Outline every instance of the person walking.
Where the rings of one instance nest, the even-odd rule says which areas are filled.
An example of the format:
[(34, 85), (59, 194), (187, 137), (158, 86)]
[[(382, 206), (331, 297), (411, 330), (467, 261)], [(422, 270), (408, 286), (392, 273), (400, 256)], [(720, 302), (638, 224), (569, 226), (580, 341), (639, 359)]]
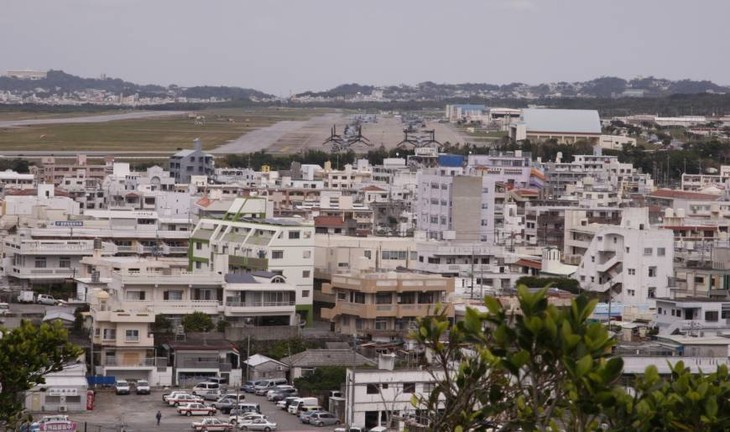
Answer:
[(157, 427), (158, 425), (159, 427), (162, 416), (161, 411), (158, 410), (157, 415), (156, 413)]

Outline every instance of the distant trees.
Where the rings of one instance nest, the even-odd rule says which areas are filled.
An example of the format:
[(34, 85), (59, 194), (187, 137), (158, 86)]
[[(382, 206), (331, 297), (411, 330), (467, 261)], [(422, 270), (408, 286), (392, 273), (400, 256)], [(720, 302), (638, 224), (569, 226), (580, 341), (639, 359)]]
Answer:
[(568, 307), (561, 308), (548, 304), (545, 289), (531, 293), (524, 287), (518, 287), (519, 312), (505, 309), (496, 298), (485, 297), (486, 313), (468, 307), (464, 320), (451, 325), (447, 317), (441, 314), (420, 319), (418, 331), (412, 336), (429, 349), (430, 357), (425, 366), (433, 369), (437, 384), (430, 393), (414, 398), (414, 406), (429, 415), (430, 430), (453, 431), (484, 430), (486, 424), (497, 425), (495, 431), (557, 431), (580, 432), (592, 431), (641, 432), (664, 431), (724, 431), (730, 429), (730, 385), (727, 368), (723, 365), (707, 375), (692, 375), (682, 362), (675, 364), (670, 377), (660, 377), (655, 366), (649, 367), (644, 375), (621, 383), (623, 360), (611, 354), (615, 341), (602, 324), (588, 320), (597, 301), (577, 296)]

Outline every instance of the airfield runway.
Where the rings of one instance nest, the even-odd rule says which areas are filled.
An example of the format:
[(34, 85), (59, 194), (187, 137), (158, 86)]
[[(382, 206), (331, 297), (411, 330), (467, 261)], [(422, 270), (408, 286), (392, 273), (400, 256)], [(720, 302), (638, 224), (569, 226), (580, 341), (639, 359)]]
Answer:
[(60, 124), (70, 124), (99, 123), (124, 120), (144, 119), (147, 118), (177, 116), (185, 114), (187, 112), (179, 111), (136, 111), (118, 114), (106, 114), (74, 117), (39, 119), (12, 120), (0, 121), (0, 128), (43, 125)]
[[(307, 150), (319, 150), (330, 151), (332, 146), (323, 142), (330, 137), (332, 126), (336, 126), (336, 132), (341, 135), (350, 118), (347, 114), (329, 113), (303, 121), (281, 121), (273, 125), (250, 132), (211, 151), (214, 154), (248, 153), (264, 150), (271, 153), (289, 154)], [(364, 153), (371, 149), (378, 149), (381, 145), (388, 149), (395, 148), (404, 138), (403, 130), (405, 126), (400, 119), (390, 116), (379, 116), (376, 123), (364, 123), (362, 129), (362, 135), (369, 140), (371, 146), (361, 143), (354, 144), (352, 149), (359, 153)], [(426, 124), (426, 129), (434, 129), (436, 139), (442, 143), (463, 143), (466, 139), (449, 125), (435, 122)]]

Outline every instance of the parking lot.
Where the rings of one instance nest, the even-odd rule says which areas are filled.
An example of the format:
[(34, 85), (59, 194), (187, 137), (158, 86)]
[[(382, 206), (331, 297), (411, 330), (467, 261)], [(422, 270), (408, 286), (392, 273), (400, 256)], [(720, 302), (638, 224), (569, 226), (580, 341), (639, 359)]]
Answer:
[[(204, 417), (202, 416), (189, 417), (178, 415), (174, 407), (169, 407), (162, 400), (163, 391), (154, 391), (149, 395), (117, 395), (111, 390), (104, 390), (97, 393), (95, 409), (83, 414), (69, 414), (70, 418), (78, 423), (78, 432), (109, 432), (113, 431), (140, 432), (153, 430), (163, 432), (175, 432), (191, 430), (191, 423)], [(278, 424), (278, 431), (332, 431), (335, 427), (318, 427), (301, 424), (296, 416), (289, 414), (278, 408), (264, 397), (246, 394), (246, 401), (260, 404), (262, 413)], [(162, 413), (162, 418), (160, 426), (156, 426), (155, 415), (159, 409)], [(229, 416), (219, 413), (215, 416), (222, 420), (228, 421)]]

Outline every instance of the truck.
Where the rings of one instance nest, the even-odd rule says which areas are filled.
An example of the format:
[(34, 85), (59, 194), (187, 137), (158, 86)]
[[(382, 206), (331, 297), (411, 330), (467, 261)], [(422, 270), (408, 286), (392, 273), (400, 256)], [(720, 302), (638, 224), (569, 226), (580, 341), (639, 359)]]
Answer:
[(34, 292), (29, 290), (23, 290), (18, 293), (17, 301), (20, 303), (34, 303), (36, 299), (36, 297)]

